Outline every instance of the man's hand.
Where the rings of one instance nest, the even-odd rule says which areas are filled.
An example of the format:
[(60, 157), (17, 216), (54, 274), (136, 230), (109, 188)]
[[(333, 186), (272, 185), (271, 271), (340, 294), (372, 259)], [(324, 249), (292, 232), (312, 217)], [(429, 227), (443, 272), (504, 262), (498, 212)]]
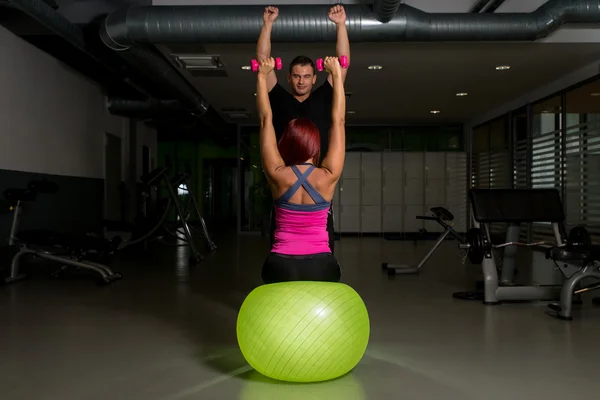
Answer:
[(337, 25), (344, 24), (345, 24), (346, 20), (346, 15), (344, 7), (338, 4), (331, 7), (328, 14), (329, 19)]
[(326, 57), (324, 60), (323, 64), (326, 71), (330, 74), (337, 77), (342, 75), (341, 74), (342, 70), (338, 57)]
[(262, 75), (266, 76), (273, 70), (275, 65), (275, 61), (274, 58), (270, 57), (263, 60), (259, 63), (259, 67), (258, 74), (262, 74)]
[(263, 20), (264, 24), (270, 24), (274, 23), (278, 16), (279, 12), (278, 8), (273, 6), (268, 6), (267, 8), (266, 6), (263, 16)]

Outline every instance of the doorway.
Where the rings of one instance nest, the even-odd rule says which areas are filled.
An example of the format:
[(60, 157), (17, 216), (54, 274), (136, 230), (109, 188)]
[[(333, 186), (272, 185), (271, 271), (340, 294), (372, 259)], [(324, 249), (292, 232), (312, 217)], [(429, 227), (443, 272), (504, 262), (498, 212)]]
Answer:
[(105, 135), (105, 219), (123, 221), (125, 220), (124, 195), (125, 184), (122, 180), (122, 143), (121, 138), (107, 132)]
[(229, 158), (217, 158), (203, 160), (203, 190), (202, 197), (204, 218), (209, 220), (214, 223), (216, 221), (219, 225), (230, 224), (235, 227), (237, 214), (237, 193), (236, 180), (237, 160)]

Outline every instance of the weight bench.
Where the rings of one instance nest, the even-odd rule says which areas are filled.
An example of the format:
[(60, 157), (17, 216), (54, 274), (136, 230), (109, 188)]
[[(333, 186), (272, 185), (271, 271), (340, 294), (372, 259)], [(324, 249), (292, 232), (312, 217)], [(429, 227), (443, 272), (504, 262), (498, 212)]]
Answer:
[(417, 265), (382, 263), (382, 270), (387, 271), (390, 276), (401, 274), (418, 274), (423, 266), (446, 238), (450, 235), (461, 243), (465, 243), (464, 237), (454, 230), (452, 222), (454, 218), (453, 214), (448, 210), (442, 207), (434, 207), (430, 209), (432, 216), (416, 216), (416, 219), (434, 221), (441, 225), (444, 229), (443, 233), (438, 238), (433, 246), (423, 257)]
[[(460, 244), (459, 248), (467, 250), (467, 255), (473, 264), (481, 264), (484, 278), (484, 287), (483, 300), (484, 304), (493, 305), (506, 301), (561, 300), (559, 317), (566, 319), (571, 317), (571, 304), (573, 295), (595, 288), (595, 286), (582, 289), (576, 289), (577, 284), (584, 278), (589, 277), (600, 279), (600, 274), (594, 264), (598, 259), (597, 246), (591, 246), (588, 239), (583, 243), (574, 243), (574, 237), (581, 236), (581, 228), (574, 228), (567, 238), (564, 223), (565, 217), (559, 192), (555, 189), (473, 189), (468, 192), (474, 227), (467, 232), (467, 244)], [(546, 257), (555, 261), (565, 261), (564, 265), (557, 265), (565, 277), (570, 276), (561, 286), (510, 286), (515, 269), (514, 258), (518, 247), (533, 247), (538, 246), (546, 249)], [(551, 244), (544, 242), (525, 243), (519, 242), (520, 223), (551, 223), (553, 231), (555, 243)], [(505, 243), (493, 244), (491, 239), (489, 223), (508, 223), (507, 239)], [(494, 248), (505, 248), (504, 261), (501, 279), (499, 279), (494, 253)], [(454, 298), (463, 298), (461, 293), (455, 293)], [(508, 251), (508, 261), (514, 261), (506, 264)]]
[(5, 190), (4, 197), (10, 205), (10, 209), (14, 212), (9, 241), (9, 245), (18, 246), (19, 251), (13, 258), (11, 263), (10, 276), (5, 279), (5, 283), (12, 283), (24, 279), (26, 275), (20, 274), (20, 260), (27, 255), (31, 255), (62, 264), (60, 271), (65, 269), (64, 265), (93, 271), (100, 276), (100, 283), (106, 284), (122, 278), (122, 274), (113, 272), (108, 266), (85, 259), (91, 254), (108, 255), (116, 251), (121, 240), (119, 236), (110, 241), (103, 238), (83, 235), (74, 235), (45, 230), (33, 230), (19, 231), (18, 229), (23, 203), (35, 201), (39, 193), (54, 193), (58, 191), (58, 184), (46, 181), (31, 181), (27, 189), (19, 189), (11, 188)]

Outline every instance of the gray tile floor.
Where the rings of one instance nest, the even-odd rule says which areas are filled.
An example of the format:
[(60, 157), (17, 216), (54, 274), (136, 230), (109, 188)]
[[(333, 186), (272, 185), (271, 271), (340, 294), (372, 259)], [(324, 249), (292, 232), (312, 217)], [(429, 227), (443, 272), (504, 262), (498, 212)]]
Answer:
[(146, 400), (213, 399), (341, 399), (345, 400), (364, 399), (564, 399), (596, 395), (600, 368), (600, 311), (586, 301), (585, 310), (569, 323), (547, 316), (545, 303), (515, 304), (487, 307), (480, 303), (454, 300), (451, 292), (464, 289), (471, 269), (462, 264), (455, 242), (446, 242), (418, 276), (400, 276), (390, 280), (380, 269), (381, 261), (416, 261), (432, 242), (424, 242), (415, 247), (412, 242), (388, 241), (377, 238), (346, 238), (337, 243), (336, 252), (343, 268), (343, 281), (353, 286), (362, 295), (371, 315), (371, 338), (367, 353), (352, 373), (334, 381), (311, 385), (285, 384), (267, 380), (249, 368), (237, 348), (235, 334), (237, 310), (247, 293), (260, 283), (260, 268), (268, 247), (266, 240), (256, 236), (217, 237), (218, 250), (199, 266), (187, 268), (184, 251), (157, 246), (142, 255), (123, 254), (115, 268), (125, 273), (125, 279), (105, 288), (86, 280), (51, 281), (40, 276), (0, 289), (0, 398), (4, 400), (26, 399), (97, 400), (142, 399)]

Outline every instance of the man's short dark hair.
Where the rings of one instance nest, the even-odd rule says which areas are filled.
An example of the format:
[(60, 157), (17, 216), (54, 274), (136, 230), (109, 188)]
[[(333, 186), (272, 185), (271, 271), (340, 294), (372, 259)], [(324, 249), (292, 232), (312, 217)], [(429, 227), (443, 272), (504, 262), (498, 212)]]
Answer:
[(311, 58), (302, 55), (296, 57), (292, 60), (290, 64), (289, 71), (290, 75), (292, 73), (292, 69), (295, 65), (299, 65), (304, 66), (308, 65), (312, 66), (313, 74), (316, 75), (316, 68), (314, 63)]

